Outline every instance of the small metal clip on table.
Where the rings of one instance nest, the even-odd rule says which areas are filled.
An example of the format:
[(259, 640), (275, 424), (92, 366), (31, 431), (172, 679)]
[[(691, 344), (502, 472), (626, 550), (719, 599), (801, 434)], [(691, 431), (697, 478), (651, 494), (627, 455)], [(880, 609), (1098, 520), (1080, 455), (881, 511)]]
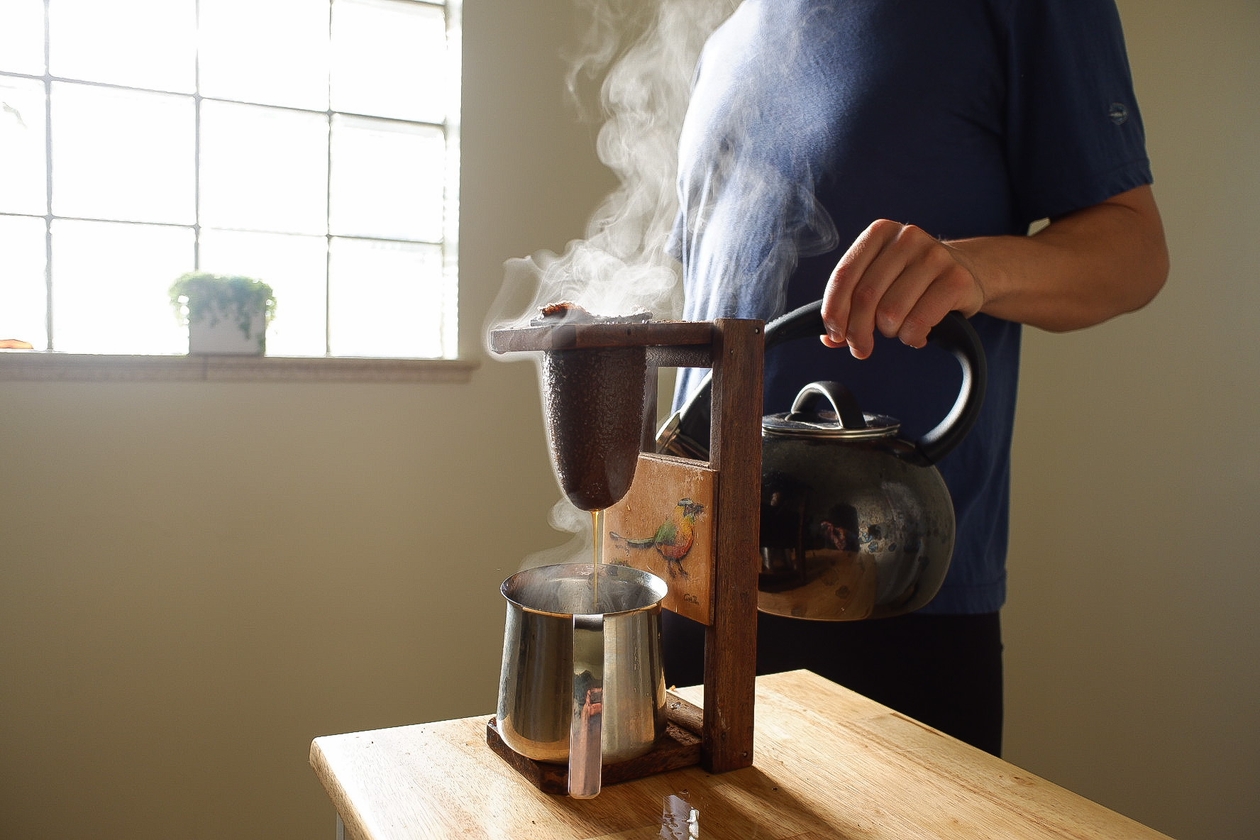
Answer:
[[(799, 671), (757, 678), (754, 765), (716, 776), (694, 767), (606, 787), (596, 799), (580, 801), (540, 792), (486, 746), (485, 729), (490, 715), (316, 738), (311, 745), (310, 762), (337, 810), (338, 834), (354, 840), (415, 840), (422, 838), (615, 838), (627, 840), (685, 837), (697, 823), (702, 838), (775, 838), (801, 840), (860, 837), (869, 840), (917, 838), (1020, 838), (1024, 840), (1150, 840), (1166, 836), (809, 672)], [(694, 703), (703, 702), (698, 687), (677, 692)], [(693, 812), (697, 819), (690, 828), (682, 822)]]

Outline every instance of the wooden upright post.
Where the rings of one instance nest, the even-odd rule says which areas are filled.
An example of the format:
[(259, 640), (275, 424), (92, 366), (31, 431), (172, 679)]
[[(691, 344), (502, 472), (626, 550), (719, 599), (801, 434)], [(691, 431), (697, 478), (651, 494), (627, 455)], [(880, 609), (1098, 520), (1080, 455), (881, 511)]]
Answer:
[(761, 321), (719, 320), (714, 323), (710, 465), (718, 474), (713, 619), (706, 628), (702, 765), (716, 774), (752, 765), (753, 758), (753, 732), (757, 630), (758, 551), (761, 474), (761, 427), (764, 340)]

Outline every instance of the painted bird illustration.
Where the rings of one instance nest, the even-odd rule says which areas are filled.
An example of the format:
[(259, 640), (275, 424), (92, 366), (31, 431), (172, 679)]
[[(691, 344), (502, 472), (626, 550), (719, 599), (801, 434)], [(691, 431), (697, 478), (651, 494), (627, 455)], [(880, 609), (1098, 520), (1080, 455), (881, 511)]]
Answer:
[(673, 515), (660, 525), (653, 536), (641, 539), (628, 538), (614, 532), (608, 534), (613, 542), (635, 550), (655, 550), (666, 562), (668, 572), (672, 576), (689, 577), (682, 564), (684, 559), (690, 551), (694, 542), (694, 528), (696, 520), (705, 510), (704, 505), (694, 502), (690, 499), (681, 499), (677, 504)]

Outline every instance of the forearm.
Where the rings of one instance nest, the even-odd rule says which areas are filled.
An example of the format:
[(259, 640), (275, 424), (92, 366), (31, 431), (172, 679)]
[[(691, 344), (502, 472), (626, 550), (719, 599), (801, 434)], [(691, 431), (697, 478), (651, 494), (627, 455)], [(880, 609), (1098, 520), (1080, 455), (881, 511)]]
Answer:
[(1168, 273), (1168, 255), (1158, 211), (1150, 187), (1141, 187), (1057, 220), (1031, 237), (988, 237), (948, 242), (949, 247), (956, 249), (982, 289), (983, 301), (980, 312), (1052, 331), (1066, 331), (1090, 326), (1145, 306), (1161, 288)]
[(1057, 332), (1090, 326), (1147, 304), (1162, 287), (1168, 271), (1168, 258), (1158, 211), (1150, 187), (1140, 187), (1052, 222), (1032, 237), (1003, 236), (941, 242), (917, 227), (884, 219), (873, 222), (842, 256), (827, 285), (823, 299), (824, 343), (833, 347), (847, 345), (855, 358), (864, 359), (873, 351), (875, 331), (915, 347), (924, 346), (929, 330), (953, 309), (970, 316), (980, 312)]

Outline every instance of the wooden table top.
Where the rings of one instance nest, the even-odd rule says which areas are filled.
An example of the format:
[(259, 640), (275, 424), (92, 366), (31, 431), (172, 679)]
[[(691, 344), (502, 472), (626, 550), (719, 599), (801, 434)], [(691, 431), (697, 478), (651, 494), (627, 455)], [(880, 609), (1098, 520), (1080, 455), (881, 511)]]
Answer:
[[(687, 837), (686, 819), (693, 808), (704, 840), (775, 838), (780, 840), (948, 838), (995, 838), (1101, 840), (1164, 838), (1160, 833), (804, 670), (757, 679), (754, 766), (717, 776), (692, 768), (605, 788), (597, 798), (583, 801), (540, 793), (487, 747), (484, 728), (491, 715), (316, 738), (309, 759), (346, 827), (347, 836), (364, 840), (414, 840), (418, 838), (612, 838), (628, 840)], [(698, 687), (677, 692), (697, 705), (703, 701)]]

